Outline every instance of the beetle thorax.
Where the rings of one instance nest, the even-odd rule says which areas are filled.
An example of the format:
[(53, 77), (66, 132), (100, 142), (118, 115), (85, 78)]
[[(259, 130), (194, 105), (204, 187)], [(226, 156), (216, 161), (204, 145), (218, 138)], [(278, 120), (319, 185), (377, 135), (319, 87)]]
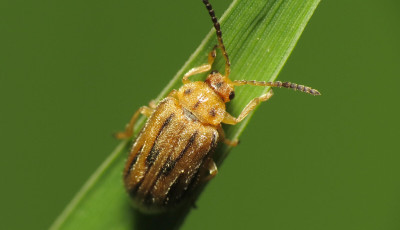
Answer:
[(213, 125), (215, 126), (220, 124), (224, 118), (225, 114), (225, 104), (221, 97), (205, 82), (196, 81), (183, 85), (179, 90), (177, 95), (180, 103), (184, 108), (192, 113), (197, 118), (203, 123)]

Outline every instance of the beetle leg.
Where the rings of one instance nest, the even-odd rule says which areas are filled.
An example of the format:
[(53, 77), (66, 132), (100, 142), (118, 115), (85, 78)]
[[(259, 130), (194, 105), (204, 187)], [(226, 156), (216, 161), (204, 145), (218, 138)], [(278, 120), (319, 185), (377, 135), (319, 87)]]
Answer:
[(177, 93), (179, 92), (175, 89), (173, 89), (168, 95), (168, 97), (174, 97), (172, 98), (178, 99)]
[(155, 109), (157, 106), (157, 102), (155, 100), (151, 100), (149, 104), (149, 106), (151, 109)]
[(242, 111), (238, 118), (233, 117), (233, 116), (226, 112), (223, 120), (222, 123), (230, 124), (233, 125), (238, 123), (244, 119), (249, 113), (255, 109), (257, 105), (264, 101), (266, 101), (270, 99), (273, 95), (273, 91), (271, 90), (265, 94), (259, 97), (257, 97), (250, 101)]
[(192, 201), (191, 205), (193, 209), (197, 209), (197, 204), (196, 206), (195, 200), (192, 200)]
[(201, 65), (201, 66), (190, 69), (184, 76), (182, 80), (183, 84), (186, 84), (190, 82), (189, 77), (197, 74), (209, 71), (211, 68), (216, 56), (216, 49), (218, 46), (219, 45), (215, 45), (210, 53), (209, 52), (208, 59), (208, 64)]
[(208, 175), (203, 178), (202, 180), (203, 182), (207, 182), (212, 179), (217, 175), (218, 171), (217, 167), (213, 159), (211, 157), (207, 162), (205, 166), (206, 170), (208, 170)]
[(133, 128), (140, 114), (142, 114), (148, 117), (154, 112), (154, 108), (153, 107), (155, 103), (154, 102), (150, 102), (150, 107), (144, 106), (140, 107), (133, 115), (129, 123), (127, 124), (124, 132), (119, 132), (114, 135), (116, 139), (126, 139), (131, 137), (133, 133)]
[(238, 145), (239, 141), (238, 139), (237, 141), (237, 139), (233, 141), (229, 139), (228, 140), (225, 136), (225, 133), (223, 129), (222, 130), (222, 126), (219, 126), (217, 130), (222, 141), (227, 145), (234, 147)]

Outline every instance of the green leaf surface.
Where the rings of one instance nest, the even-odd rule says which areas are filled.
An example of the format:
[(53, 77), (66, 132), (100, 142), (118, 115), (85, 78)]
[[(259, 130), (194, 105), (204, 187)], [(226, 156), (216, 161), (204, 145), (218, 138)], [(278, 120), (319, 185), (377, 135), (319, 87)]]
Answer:
[[(311, 0), (307, 1), (295, 0), (234, 0), (220, 19), (225, 45), (231, 60), (231, 79), (240, 79), (264, 81), (274, 81), (284, 65), (320, 0)], [(90, 178), (53, 224), (50, 229), (143, 229), (150, 228), (171, 229), (178, 228), (184, 219), (190, 212), (190, 206), (176, 212), (157, 216), (148, 216), (135, 212), (130, 206), (129, 199), (124, 190), (121, 176), (130, 141), (122, 141)], [(206, 63), (208, 53), (217, 42), (214, 29), (212, 29), (196, 50), (156, 99), (163, 99), (171, 90), (180, 88), (182, 75), (191, 68)], [(268, 88), (249, 86), (236, 87), (236, 97), (228, 106), (228, 111), (236, 117), (249, 101), (267, 91)], [(224, 126), (228, 138), (235, 139), (239, 137), (251, 117), (251, 113), (246, 119), (236, 126)], [(219, 166), (231, 149), (221, 144), (216, 152), (216, 161)], [(219, 52), (213, 68), (223, 72), (224, 66), (224, 61)], [(211, 23), (206, 11), (199, 1), (199, 10), (204, 10), (204, 23)], [(196, 80), (204, 79), (206, 74), (200, 74), (192, 78)], [(142, 118), (137, 126), (136, 131), (144, 124), (146, 119)]]

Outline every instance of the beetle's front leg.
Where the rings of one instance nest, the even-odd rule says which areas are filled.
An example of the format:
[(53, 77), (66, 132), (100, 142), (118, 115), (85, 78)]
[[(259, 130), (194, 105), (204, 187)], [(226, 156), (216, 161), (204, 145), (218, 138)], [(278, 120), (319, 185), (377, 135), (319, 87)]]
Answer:
[(216, 56), (216, 48), (219, 46), (215, 45), (217, 46), (214, 46), (212, 51), (209, 53), (208, 58), (208, 64), (205, 64), (201, 66), (190, 69), (184, 76), (182, 80), (183, 84), (186, 84), (190, 82), (189, 77), (197, 74), (209, 71), (211, 68)]
[(249, 113), (255, 109), (257, 105), (264, 101), (266, 101), (270, 99), (273, 95), (273, 91), (271, 90), (265, 94), (250, 101), (242, 111), (238, 118), (233, 117), (232, 115), (226, 112), (225, 115), (225, 116), (222, 122), (226, 124), (229, 124), (234, 125), (238, 123), (244, 119)]

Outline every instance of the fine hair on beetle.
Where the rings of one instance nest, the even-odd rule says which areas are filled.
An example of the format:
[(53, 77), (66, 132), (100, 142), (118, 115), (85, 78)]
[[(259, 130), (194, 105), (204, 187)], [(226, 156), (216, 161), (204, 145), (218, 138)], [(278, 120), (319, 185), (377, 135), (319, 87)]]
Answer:
[[(203, 0), (213, 23), (216, 32), (218, 44), (214, 46), (209, 54), (207, 63), (189, 70), (182, 78), (183, 85), (179, 89), (171, 91), (168, 96), (157, 103), (153, 101), (147, 106), (140, 107), (133, 115), (125, 130), (116, 134), (117, 139), (124, 139), (132, 137), (134, 127), (140, 115), (145, 115), (148, 119), (135, 141), (130, 151), (123, 173), (123, 179), (126, 191), (132, 199), (134, 206), (144, 212), (151, 213), (171, 210), (187, 202), (194, 202), (191, 196), (198, 187), (216, 176), (218, 170), (213, 158), (214, 151), (219, 141), (234, 147), (239, 141), (226, 138), (221, 123), (234, 125), (240, 122), (262, 102), (271, 98), (273, 94), (271, 90), (264, 94), (251, 100), (243, 109), (237, 118), (226, 111), (226, 103), (235, 98), (234, 86), (248, 85), (270, 87), (283, 87), (301, 91), (313, 95), (321, 95), (318, 91), (309, 87), (288, 82), (270, 82), (247, 80), (233, 80), (229, 78), (231, 64), (223, 42), (221, 28), (213, 9), (211, 5), (207, 0)], [(225, 60), (225, 70), (223, 75), (217, 71), (210, 71), (216, 57), (216, 51), (219, 47)], [(209, 72), (205, 81), (190, 81), (192, 75)]]

